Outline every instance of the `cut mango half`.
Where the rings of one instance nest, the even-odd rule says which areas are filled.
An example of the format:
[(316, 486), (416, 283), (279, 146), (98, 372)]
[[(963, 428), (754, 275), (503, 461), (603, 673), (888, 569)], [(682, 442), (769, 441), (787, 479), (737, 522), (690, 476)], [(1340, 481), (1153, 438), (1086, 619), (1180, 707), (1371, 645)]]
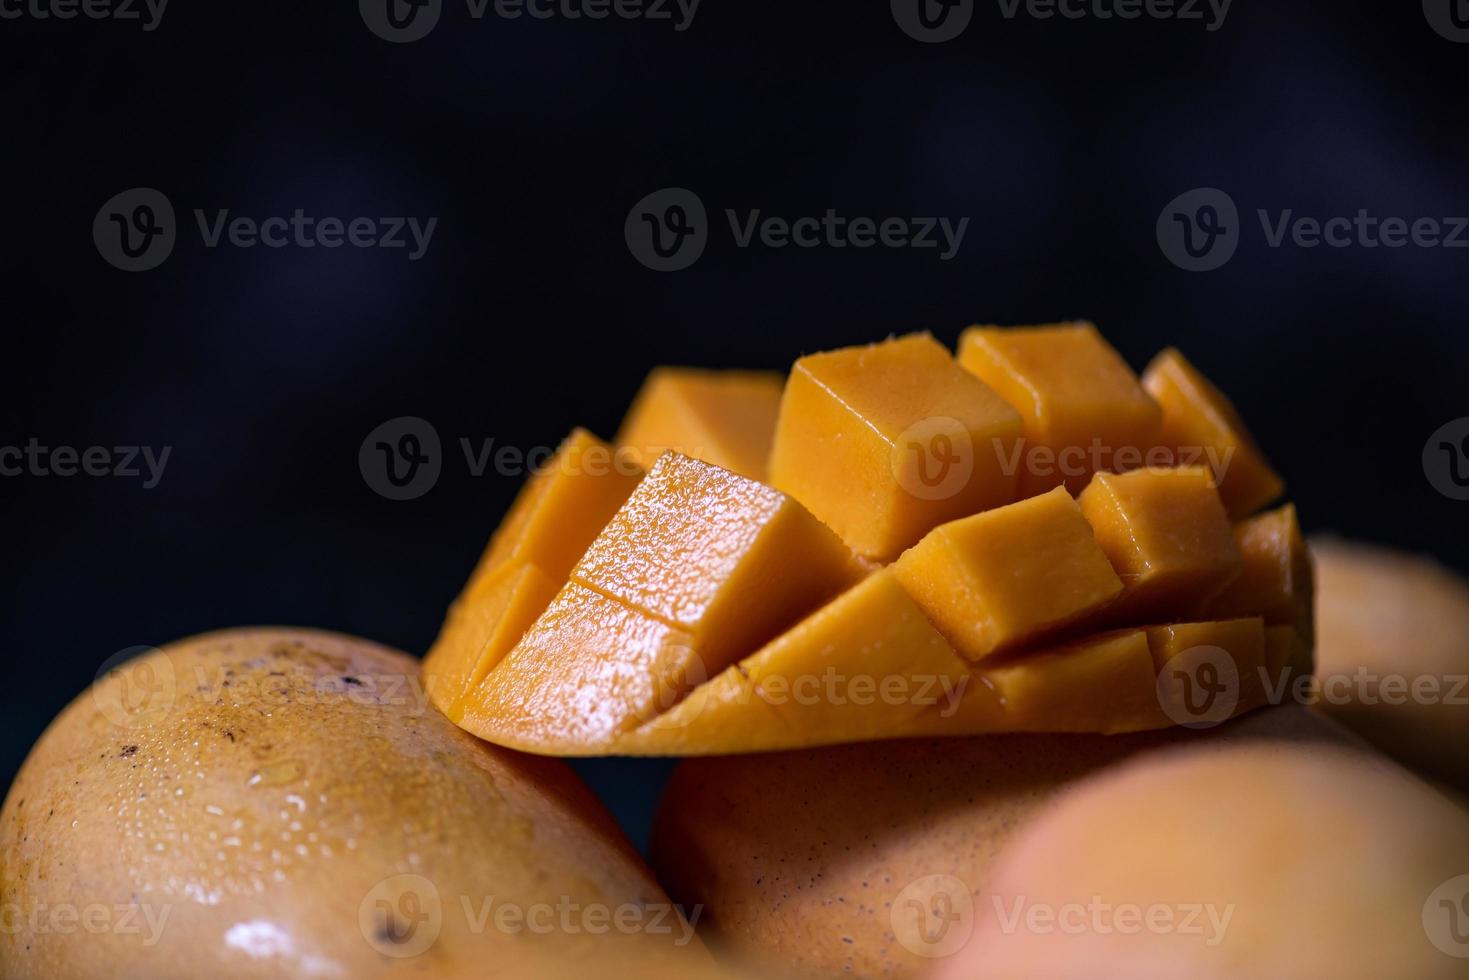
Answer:
[[(579, 429), (526, 485), (486, 550), (424, 663), (425, 687), (434, 703), (464, 730), (504, 746), (553, 755), (683, 755), (739, 753), (904, 737), (1029, 732), (1110, 734), (1216, 724), (1267, 703), (1291, 676), (1312, 670), (1311, 567), (1293, 506), (1251, 516), (1282, 486), (1222, 394), (1171, 350), (1140, 381), (1090, 323), (1022, 327), (970, 329), (957, 358), (926, 333), (801, 357), (784, 383), (775, 375), (662, 368), (651, 373), (614, 447)], [(1078, 472), (1042, 471), (1026, 441), (1050, 462), (1083, 450), (1086, 462)], [(1215, 447), (1200, 463), (1178, 459), (1186, 439)]]

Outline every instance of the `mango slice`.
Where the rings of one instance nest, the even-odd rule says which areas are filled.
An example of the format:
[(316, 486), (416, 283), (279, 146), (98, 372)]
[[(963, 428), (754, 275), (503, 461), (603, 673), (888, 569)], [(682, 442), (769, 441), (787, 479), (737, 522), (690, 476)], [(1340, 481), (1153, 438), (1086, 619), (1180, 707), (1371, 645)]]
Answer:
[(460, 598), (455, 602), (438, 639), (425, 658), (425, 688), (432, 702), (447, 714), (456, 715), (455, 702), (499, 660), (544, 609), (592, 541), (621, 506), (642, 477), (641, 471), (616, 455), (610, 446), (584, 429), (575, 429), (522, 489), (481, 556)]
[(1167, 620), (1220, 590), (1239, 574), (1242, 562), (1231, 527), (1209, 471), (1199, 466), (1168, 469), (1141, 469), (1122, 474), (1098, 473), (1079, 498), (1080, 510), (1095, 531), (1097, 541), (1126, 586), (1108, 614), (1109, 621), (1129, 625)]
[(1175, 624), (1148, 628), (1146, 633), (1157, 671), (1171, 675), (1159, 682), (1159, 693), (1167, 714), (1179, 723), (1215, 724), (1266, 704), (1266, 635), (1263, 622), (1259, 616), (1239, 619)]
[(770, 463), (771, 485), (797, 498), (862, 556), (888, 562), (940, 523), (1013, 501), (1017, 475), (1010, 461), (1021, 427), (1019, 414), (988, 386), (958, 366), (947, 350), (926, 334), (914, 334), (877, 344), (806, 356), (795, 362), (782, 401)]
[(689, 634), (702, 656), (710, 677), (838, 592), (860, 574), (846, 546), (790, 496), (716, 466), (669, 452), (656, 461), (647, 477), (594, 542), (572, 572), (572, 579)]
[(634, 401), (615, 441), (644, 469), (650, 468), (662, 453), (670, 450), (723, 467), (751, 479), (764, 480), (785, 380), (778, 373), (704, 370), (689, 368), (662, 367), (652, 370)]
[[(1220, 494), (1253, 447), (1226, 402), (1171, 351), (1161, 356), (1143, 385), (1087, 322), (1024, 328), (970, 328), (960, 342), (961, 365), (927, 333), (802, 357), (784, 387), (771, 376), (661, 368), (651, 374), (621, 430), (618, 452), (579, 429), (523, 491), (452, 610), (423, 670), (433, 702), (470, 733), (512, 748), (554, 755), (692, 755), (763, 751), (901, 737), (1018, 732), (1107, 734), (1212, 724), (1278, 697), (1282, 681), (1312, 669), (1312, 566), (1290, 505), (1231, 523), (1230, 513), (1265, 498), (1265, 480), (1237, 484), (1230, 508)], [(1053, 453), (1085, 443), (1080, 495), (1069, 472), (1022, 484), (1026, 440)], [(1171, 457), (1182, 432), (1207, 437), (1222, 465), (1135, 468), (1135, 460)], [(1109, 459), (1092, 451), (1138, 449)]]
[(1210, 617), (1221, 619), (1260, 614), (1268, 626), (1292, 625), (1306, 638), (1313, 633), (1313, 572), (1311, 558), (1299, 525), (1294, 505), (1287, 504), (1236, 524), (1233, 535), (1242, 558), (1242, 571), (1234, 581), (1208, 602), (1205, 611)]
[(1111, 602), (1124, 588), (1077, 503), (1063, 487), (1048, 493), (939, 526), (901, 556), (893, 567), (898, 578), (943, 634), (968, 658), (975, 661), (1035, 639), (1036, 635), (1069, 624)]
[(681, 700), (688, 688), (707, 679), (690, 634), (576, 582), (569, 582), (505, 659), (459, 701), (457, 724), (471, 733), (505, 746), (530, 751), (574, 755), (610, 744), (616, 735), (652, 718)]
[(1169, 723), (1161, 715), (1156, 698), (1154, 662), (1147, 639), (1139, 630), (1129, 630), (1092, 637), (1017, 659), (1011, 663), (988, 665), (982, 672), (984, 684), (995, 692), (1005, 709), (1006, 730), (1055, 733), (1080, 732), (1121, 733), (1167, 727)]
[(1210, 466), (1231, 519), (1246, 517), (1279, 497), (1285, 487), (1282, 480), (1270, 466), (1229, 399), (1175, 349), (1171, 347), (1158, 355), (1144, 371), (1142, 385), (1163, 409), (1163, 420), (1160, 443), (1175, 454), (1175, 462), (1186, 465), (1203, 464)]
[(471, 578), (471, 583), (505, 561), (522, 560), (538, 565), (550, 578), (563, 580), (613, 514), (621, 507), (642, 477), (642, 472), (616, 453), (612, 447), (584, 429), (575, 429), (546, 463), (537, 470), (518, 497), (485, 550)]
[(1159, 439), (1163, 411), (1143, 389), (1133, 371), (1090, 322), (1077, 322), (1028, 327), (972, 326), (961, 335), (958, 347), (958, 363), (985, 382), (1021, 414), (1025, 439), (1021, 457), (1030, 463), (1020, 469), (1018, 493), (1024, 498), (1063, 485), (1073, 494), (1080, 493), (1096, 470), (1118, 470), (1138, 467)]
[(467, 594), (454, 604), (431, 653), (425, 676), (430, 696), (450, 718), (457, 716), (457, 701), (499, 663), (549, 605), (560, 587), (532, 563), (512, 562), (494, 568), (474, 584)]

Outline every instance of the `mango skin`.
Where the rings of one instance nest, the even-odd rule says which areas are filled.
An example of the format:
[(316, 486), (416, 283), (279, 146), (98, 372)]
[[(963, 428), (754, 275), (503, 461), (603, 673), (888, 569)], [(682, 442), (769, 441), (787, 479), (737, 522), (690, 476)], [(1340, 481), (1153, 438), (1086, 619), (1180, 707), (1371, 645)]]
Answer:
[[(0, 972), (9, 980), (319, 977), (514, 977), (556, 975), (563, 955), (613, 964), (622, 955), (650, 958), (635, 974), (654, 975), (665, 961), (706, 965), (708, 956), (696, 940), (675, 949), (673, 935), (513, 934), (490, 923), (476, 932), (461, 903), (555, 903), (652, 904), (668, 901), (600, 804), (563, 763), (504, 751), (470, 737), (429, 706), (418, 684), (419, 661), (364, 640), (322, 632), (261, 627), (213, 633), (171, 644), (103, 679), (64, 710), (37, 742), (0, 811), (0, 905), (12, 919), (0, 933)], [(137, 906), (132, 932), (114, 915), (104, 933), (28, 922), (29, 909)], [(418, 955), (403, 956), (420, 935), (402, 884), (423, 904), (425, 879), (441, 899), (440, 934)], [(395, 939), (378, 932), (379, 897), (403, 913)]]
[[(1222, 980), (1262, 976), (1276, 980), (1463, 980), (1469, 944), (1454, 932), (1466, 890), (1469, 865), (1469, 816), (1426, 783), (1378, 754), (1337, 748), (1311, 752), (1299, 745), (1253, 744), (1212, 752), (1188, 749), (1136, 761), (1072, 789), (1014, 842), (990, 881), (991, 893), (974, 909), (977, 922), (970, 945), (935, 974), (938, 980), (1089, 980), (1095, 978)], [(1079, 910), (1046, 922), (1040, 915), (1067, 908)], [(1191, 927), (1189, 906), (1202, 907)], [(1125, 922), (1123, 908), (1140, 918)]]
[[(1321, 687), (1314, 706), (1404, 764), (1464, 792), (1469, 790), (1469, 623), (1469, 582), (1428, 558), (1368, 545), (1317, 537), (1310, 542), (1317, 573), (1317, 682)], [(1437, 687), (1420, 698), (1413, 697), (1414, 683)], [(1404, 690), (1391, 689), (1382, 679), (1403, 678)], [(1376, 680), (1359, 681), (1359, 671)]]
[(906, 947), (895, 934), (892, 907), (907, 885), (933, 875), (954, 875), (975, 891), (976, 908), (992, 868), (1009, 840), (1051, 805), (1053, 798), (1070, 783), (1126, 760), (1181, 744), (1224, 746), (1254, 740), (1300, 743), (1313, 750), (1357, 740), (1334, 725), (1295, 705), (1259, 711), (1203, 732), (1178, 729), (1130, 735), (1003, 735), (879, 742), (756, 755), (689, 759), (674, 770), (653, 829), (652, 863), (675, 900), (704, 905), (701, 933), (719, 953), (762, 969), (813, 976), (925, 977), (937, 962)]

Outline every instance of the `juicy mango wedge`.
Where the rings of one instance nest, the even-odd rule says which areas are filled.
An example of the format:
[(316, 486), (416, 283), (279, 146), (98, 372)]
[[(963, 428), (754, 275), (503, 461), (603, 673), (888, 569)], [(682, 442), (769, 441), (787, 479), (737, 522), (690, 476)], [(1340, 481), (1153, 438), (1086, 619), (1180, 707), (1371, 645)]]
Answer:
[[(957, 358), (925, 333), (802, 357), (786, 382), (756, 373), (655, 369), (613, 447), (578, 429), (526, 487), (492, 540), (425, 662), (425, 689), (459, 727), (500, 745), (550, 755), (692, 755), (739, 753), (904, 737), (1012, 732), (1121, 733), (1218, 723), (1267, 703), (1290, 674), (1312, 670), (1311, 569), (1293, 506), (1250, 516), (1280, 485), (1225, 397), (1171, 350), (1141, 382), (1089, 323), (970, 329)], [(1079, 472), (1035, 472), (1027, 439), (1054, 460), (1082, 450), (1088, 463)], [(1185, 437), (1222, 449), (1200, 465), (1177, 465)]]

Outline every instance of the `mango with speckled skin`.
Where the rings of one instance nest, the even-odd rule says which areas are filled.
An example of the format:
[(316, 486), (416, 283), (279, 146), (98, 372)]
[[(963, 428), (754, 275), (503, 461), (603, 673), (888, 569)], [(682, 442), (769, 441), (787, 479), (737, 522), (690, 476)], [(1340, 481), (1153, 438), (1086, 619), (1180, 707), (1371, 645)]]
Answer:
[(418, 685), (419, 661), (372, 643), (329, 633), (281, 628), (217, 632), (176, 643), (113, 670), (63, 711), (35, 746), (0, 811), (0, 902), (8, 919), (0, 933), (0, 973), (11, 980), (332, 977), (524, 978), (589, 968), (639, 976), (707, 970), (708, 955), (595, 798), (563, 764), (503, 750), (473, 739), (432, 708)]

